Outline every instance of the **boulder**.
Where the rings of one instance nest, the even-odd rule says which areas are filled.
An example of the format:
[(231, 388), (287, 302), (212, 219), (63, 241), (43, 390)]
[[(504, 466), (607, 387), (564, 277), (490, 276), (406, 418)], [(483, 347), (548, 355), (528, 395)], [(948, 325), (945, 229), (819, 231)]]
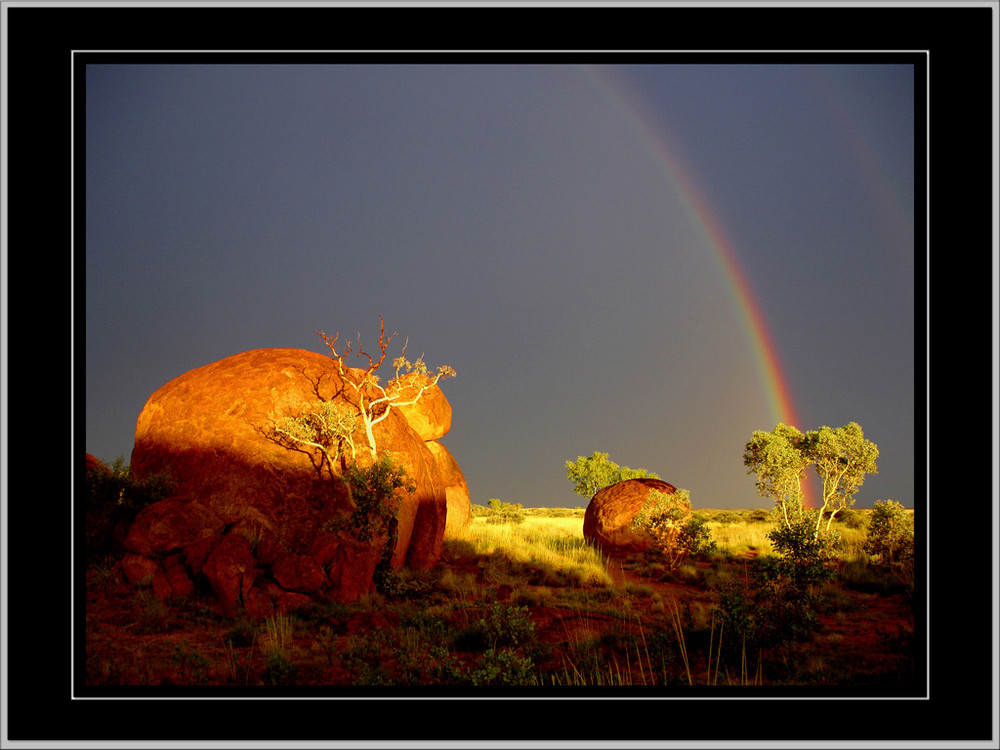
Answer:
[(321, 546), (325, 569), (334, 599), (342, 603), (351, 603), (374, 590), (373, 575), (381, 557), (381, 550), (370, 545), (357, 542), (346, 535), (337, 535), (336, 541), (332, 543), (328, 540)]
[(129, 583), (136, 586), (150, 585), (157, 574), (162, 572), (155, 561), (145, 556), (133, 553), (126, 553), (122, 560), (122, 572)]
[(165, 578), (170, 588), (170, 597), (175, 598), (186, 598), (194, 594), (194, 585), (183, 563), (183, 555), (179, 553), (168, 556), (164, 561), (163, 566)]
[(584, 538), (607, 553), (617, 551), (640, 552), (649, 551), (652, 547), (649, 539), (631, 528), (634, 517), (639, 513), (651, 492), (658, 491), (667, 494), (675, 493), (676, 487), (662, 480), (649, 478), (640, 478), (622, 481), (604, 488), (596, 493), (586, 508), (583, 525)]
[(445, 530), (446, 537), (469, 525), (471, 518), (471, 499), (467, 482), (457, 462), (447, 448), (437, 441), (427, 441), (427, 445), (434, 457), (444, 485), (447, 508)]
[(202, 571), (218, 601), (220, 610), (227, 615), (232, 615), (244, 601), (253, 584), (256, 574), (250, 544), (243, 535), (229, 534), (224, 537), (210, 553)]
[[(224, 526), (253, 541), (258, 564), (273, 565), (283, 551), (308, 556), (326, 520), (346, 517), (351, 509), (344, 484), (317, 465), (316, 456), (279, 445), (266, 434), (278, 419), (298, 414), (322, 400), (345, 399), (352, 402), (354, 392), (343, 378), (356, 378), (358, 371), (348, 370), (342, 378), (335, 361), (326, 355), (299, 349), (261, 349), (238, 354), (188, 372), (167, 383), (151, 395), (138, 418), (130, 469), (139, 480), (156, 473), (170, 473), (180, 494), (214, 514)], [(430, 568), (439, 560), (447, 510), (446, 488), (435, 456), (421, 435), (440, 435), (450, 427), (450, 407), (437, 385), (414, 408), (394, 409), (373, 428), (379, 451), (388, 451), (404, 469), (417, 490), (402, 497), (396, 520), (398, 538), (393, 565)], [(368, 571), (370, 554), (355, 565), (345, 562), (360, 551), (339, 535), (334, 538), (345, 549), (327, 557), (340, 560), (335, 585), (352, 592), (366, 592), (372, 582), (350, 578)], [(149, 540), (152, 519), (145, 519), (133, 538), (134, 551), (143, 554), (165, 550), (164, 542)], [(355, 433), (356, 461), (361, 467), (372, 463), (363, 429)], [(205, 548), (187, 547), (189, 569), (195, 574), (206, 562)], [(419, 432), (406, 420), (407, 413), (419, 427)]]
[(194, 542), (201, 540), (218, 538), (224, 530), (224, 522), (206, 506), (187, 498), (175, 497), (155, 502), (142, 509), (133, 522), (125, 539), (125, 546), (129, 551), (149, 557), (174, 550), (178, 550)]
[(310, 593), (318, 591), (328, 583), (326, 576), (320, 564), (311, 556), (292, 553), (287, 553), (277, 559), (270, 568), (274, 578), (281, 587), (286, 590), (301, 593)]
[(110, 473), (110, 469), (99, 459), (89, 453), (86, 453), (86, 474), (89, 474), (93, 472)]
[[(439, 386), (435, 384), (423, 392), (418, 401), (414, 404), (395, 407), (405, 418), (409, 424), (424, 441), (438, 440), (449, 431), (452, 419), (452, 410), (450, 404)], [(415, 388), (401, 390), (399, 400), (404, 401), (412, 399), (416, 393)]]

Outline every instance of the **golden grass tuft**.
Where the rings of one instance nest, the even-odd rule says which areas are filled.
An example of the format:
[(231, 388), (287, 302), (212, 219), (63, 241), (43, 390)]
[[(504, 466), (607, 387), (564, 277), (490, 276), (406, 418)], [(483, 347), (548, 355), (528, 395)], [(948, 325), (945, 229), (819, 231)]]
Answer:
[(464, 546), (474, 555), (481, 557), (497, 556), (506, 559), (512, 566), (535, 571), (540, 579), (538, 583), (547, 585), (594, 586), (607, 586), (612, 584), (604, 556), (583, 538), (582, 519), (573, 517), (529, 517), (519, 524), (489, 524), (480, 518), (473, 518), (470, 524), (444, 543)]

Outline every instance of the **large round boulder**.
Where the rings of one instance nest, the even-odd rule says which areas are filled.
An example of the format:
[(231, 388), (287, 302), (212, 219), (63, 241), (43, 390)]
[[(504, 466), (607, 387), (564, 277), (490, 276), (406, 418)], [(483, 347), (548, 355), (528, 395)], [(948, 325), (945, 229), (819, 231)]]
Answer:
[[(296, 416), (324, 401), (350, 399), (354, 391), (345, 379), (357, 378), (357, 370), (347, 370), (342, 377), (335, 361), (325, 355), (298, 349), (254, 349), (190, 371), (168, 382), (151, 395), (138, 418), (130, 468), (137, 479), (165, 471), (175, 480), (178, 494), (211, 510), (230, 530), (247, 526), (268, 530), (258, 549), (277, 543), (284, 552), (308, 556), (325, 521), (349, 516), (351, 508), (345, 485), (317, 461), (319, 454), (285, 447), (274, 440), (273, 428), (282, 418)], [(435, 457), (399, 409), (393, 409), (373, 429), (379, 451), (388, 451), (417, 488), (414, 493), (404, 493), (397, 515), (398, 537), (393, 564), (427, 568), (438, 562), (445, 523), (446, 497)], [(363, 428), (355, 434), (356, 461), (361, 467), (372, 463)], [(369, 587), (365, 581), (342, 582), (350, 590), (365, 591)], [(349, 449), (345, 449), (345, 460), (351, 460)]]
[(596, 493), (588, 505), (584, 515), (583, 532), (585, 539), (609, 553), (617, 551), (630, 552), (643, 552), (652, 549), (651, 539), (632, 528), (632, 521), (642, 509), (651, 492), (657, 491), (666, 494), (677, 492), (674, 486), (662, 480), (649, 478), (639, 478), (622, 481), (604, 488)]

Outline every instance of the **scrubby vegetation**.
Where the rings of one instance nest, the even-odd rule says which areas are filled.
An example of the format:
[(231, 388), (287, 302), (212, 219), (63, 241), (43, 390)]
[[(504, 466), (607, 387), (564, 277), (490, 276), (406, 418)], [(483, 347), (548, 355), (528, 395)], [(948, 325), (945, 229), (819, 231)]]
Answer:
[(172, 494), (175, 488), (174, 480), (168, 474), (156, 474), (140, 480), (133, 477), (130, 467), (120, 455), (112, 462), (87, 473), (85, 488), (85, 538), (87, 559), (92, 565), (123, 554), (123, 543), (129, 527), (137, 514), (145, 507)]
[(812, 518), (790, 531), (763, 510), (693, 510), (691, 519), (715, 546), (700, 546), (674, 567), (659, 553), (604, 556), (582, 539), (582, 509), (517, 508), (521, 522), (492, 522), (505, 507), (481, 507), (466, 531), (446, 540), (442, 562), (430, 571), (397, 570), (392, 587), (349, 606), (328, 601), (261, 620), (221, 616), (200, 596), (162, 604), (147, 590), (131, 591), (111, 564), (94, 565), (88, 572), (86, 679), (90, 685), (446, 686), (503, 688), (512, 685), (552, 688), (625, 685), (680, 689), (693, 685), (874, 685), (905, 688), (915, 671), (912, 601), (913, 566), (896, 563), (912, 557), (912, 536), (885, 529), (912, 528), (912, 512), (886, 503), (871, 511), (852, 509), (837, 515), (824, 542), (816, 543)]

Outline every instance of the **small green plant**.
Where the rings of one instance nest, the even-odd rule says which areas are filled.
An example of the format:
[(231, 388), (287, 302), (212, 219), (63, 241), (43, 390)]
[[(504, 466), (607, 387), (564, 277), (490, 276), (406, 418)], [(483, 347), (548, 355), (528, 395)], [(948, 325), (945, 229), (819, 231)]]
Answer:
[(527, 607), (511, 606), (498, 602), (489, 606), (477, 624), (478, 630), (482, 633), (486, 643), (493, 649), (506, 646), (512, 647), (524, 644), (527, 640), (534, 636), (535, 628)]
[(408, 478), (404, 469), (396, 464), (389, 453), (382, 453), (371, 466), (360, 467), (356, 464), (349, 465), (344, 472), (343, 481), (348, 489), (353, 508), (348, 520), (334, 519), (324, 524), (324, 529), (345, 528), (360, 542), (372, 542), (383, 539), (383, 550), (373, 578), (377, 589), (391, 593), (399, 586), (391, 564), (398, 536), (397, 517), (400, 491), (411, 493), (416, 492), (416, 487)]
[(500, 648), (498, 649), (489, 649), (484, 653), (477, 669), (472, 672), (470, 679), (472, 685), (532, 685), (537, 683), (536, 666), (529, 656), (520, 654), (510, 648)]
[(264, 632), (261, 642), (261, 649), (265, 662), (263, 680), (269, 685), (287, 685), (293, 683), (298, 669), (292, 661), (292, 645), (294, 632), (291, 618), (287, 614), (279, 613), (267, 618), (264, 625)]
[(808, 639), (819, 626), (818, 611), (822, 587), (833, 578), (832, 550), (836, 540), (835, 533), (815, 535), (816, 523), (813, 510), (791, 520), (788, 524), (777, 524), (767, 536), (778, 555), (767, 555), (754, 560), (749, 577), (744, 582), (731, 582), (722, 586), (716, 611), (725, 630), (731, 636), (727, 641), (731, 651), (738, 646), (744, 667), (747, 653), (760, 655), (765, 650)]
[(182, 684), (205, 684), (208, 680), (208, 661), (202, 653), (189, 645), (186, 639), (182, 639), (174, 645), (171, 655), (171, 659), (177, 666), (180, 672)]

